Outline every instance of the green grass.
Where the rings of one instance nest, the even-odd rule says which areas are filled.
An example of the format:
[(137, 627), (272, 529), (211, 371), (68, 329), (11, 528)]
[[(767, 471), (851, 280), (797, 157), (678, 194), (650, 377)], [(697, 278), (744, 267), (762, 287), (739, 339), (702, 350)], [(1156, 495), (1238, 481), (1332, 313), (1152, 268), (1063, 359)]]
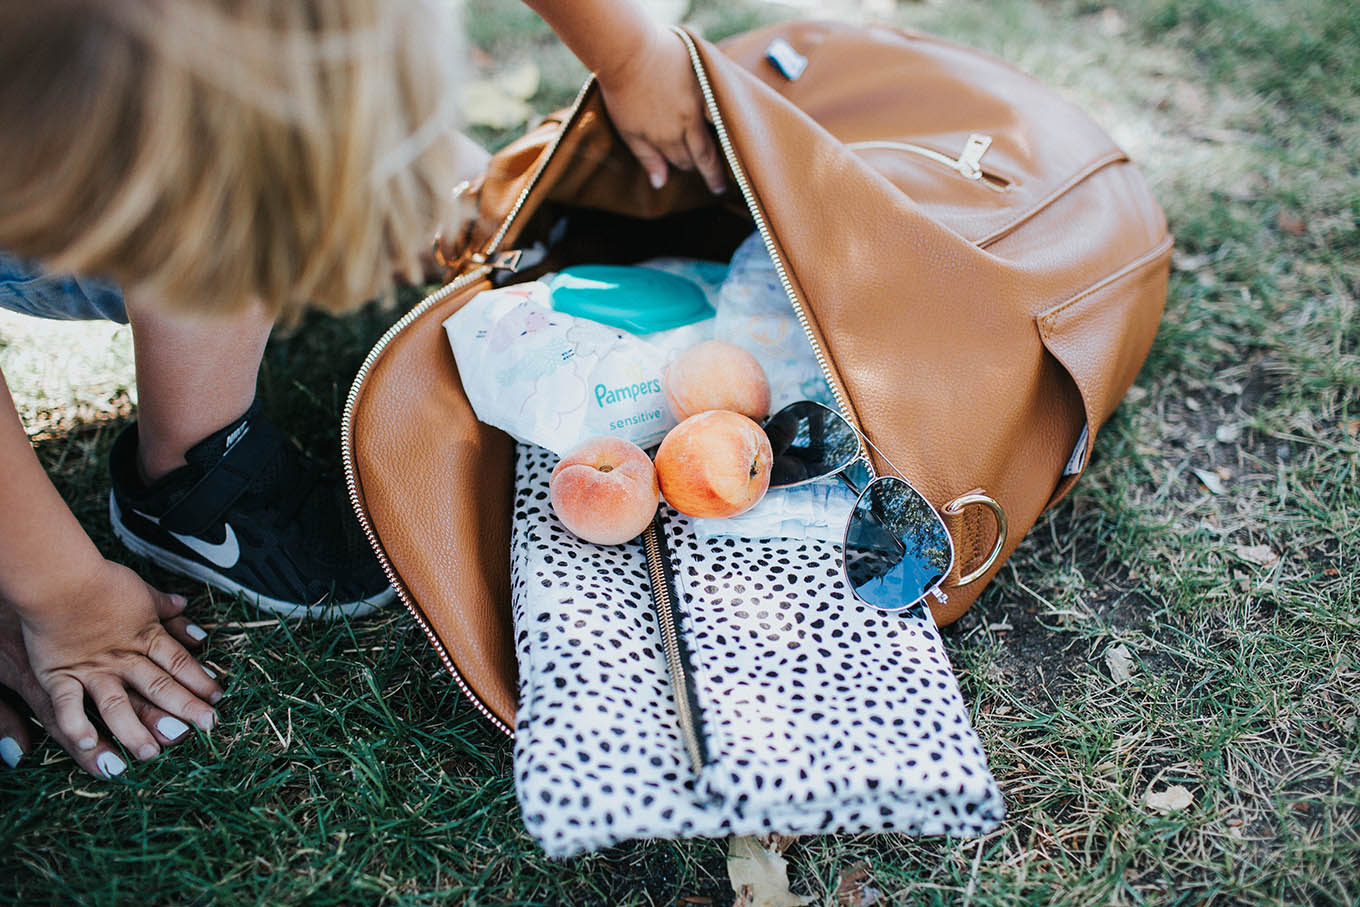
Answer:
[[(861, 862), (886, 902), (930, 904), (1354, 904), (1360, 901), (1360, 443), (1360, 93), (1360, 16), (1343, 0), (1146, 0), (1116, 4), (962, 0), (896, 5), (895, 20), (995, 52), (1046, 80), (1092, 113), (1143, 166), (1178, 239), (1165, 322), (1137, 385), (1098, 440), (1094, 463), (1071, 496), (1039, 524), (977, 606), (945, 635), (1010, 813), (1003, 827), (980, 841), (837, 836), (800, 839), (788, 852), (795, 888), (830, 904), (840, 873)], [(29, 903), (379, 903), (668, 904), (689, 896), (729, 904), (721, 842), (642, 842), (566, 862), (549, 862), (522, 831), (512, 793), (510, 747), (462, 701), (418, 631), (398, 612), (351, 625), (298, 627), (265, 620), (153, 570), (152, 581), (193, 596), (192, 611), (213, 633), (207, 658), (230, 683), (220, 730), (110, 784), (86, 778), (49, 742), (0, 782), (9, 820), (0, 832), (0, 900)], [(69, 325), (42, 327), (0, 320), (0, 359), (46, 465), (101, 548), (122, 558), (103, 517), (105, 451), (129, 411), (130, 361), (125, 334)], [(261, 385), (270, 413), (322, 457), (335, 457), (337, 418), (357, 362), (397, 312), (372, 309), (344, 322), (319, 318), (269, 351)], [(532, 55), (545, 75), (534, 106), (543, 111), (568, 99), (581, 73), (541, 26), (510, 0), (477, 0), (466, 22), (481, 74)], [(716, 36), (798, 11), (747, 2), (697, 4), (689, 20)], [(1162, 815), (1145, 804), (1145, 794), (1177, 783), (1192, 793), (1190, 808)], [(1104, 654), (1121, 643), (1133, 654), (1133, 678), (1114, 683)], [(1268, 544), (1280, 561), (1262, 567), (1239, 551)], [(1214, 495), (1194, 474), (1218, 469), (1224, 493)], [(862, 5), (848, 0), (835, 6), (853, 18)]]

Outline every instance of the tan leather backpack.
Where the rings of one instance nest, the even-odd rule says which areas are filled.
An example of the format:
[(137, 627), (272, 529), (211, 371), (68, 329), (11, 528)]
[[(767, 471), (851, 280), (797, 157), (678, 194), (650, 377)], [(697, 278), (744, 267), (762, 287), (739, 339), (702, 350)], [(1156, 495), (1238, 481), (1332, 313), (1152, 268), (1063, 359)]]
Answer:
[[(1095, 436), (1135, 377), (1154, 338), (1165, 298), (1171, 243), (1162, 212), (1124, 152), (1079, 110), (1036, 81), (987, 55), (928, 36), (890, 29), (793, 22), (739, 36), (717, 48), (686, 33), (685, 40), (735, 188), (718, 200), (691, 174), (655, 191), (610, 126), (594, 84), (588, 83), (575, 103), (495, 155), (470, 197), (476, 198), (478, 218), (445, 252), (451, 259), (450, 281), (396, 324), (372, 350), (354, 382), (342, 427), (342, 447), (354, 507), (393, 584), (461, 688), (485, 716), (507, 734), (513, 726), (516, 669), (510, 613), (509, 553), (514, 451), (508, 436), (475, 420), (440, 323), (481, 289), (583, 261), (635, 261), (663, 253), (725, 260), (754, 226), (763, 236), (842, 410), (945, 516), (958, 553), (946, 603), (932, 607), (939, 624), (953, 621), (971, 604), (1039, 515), (1067, 492), (1086, 464)], [(569, 227), (544, 263), (516, 272), (520, 250), (544, 239), (565, 214)]]

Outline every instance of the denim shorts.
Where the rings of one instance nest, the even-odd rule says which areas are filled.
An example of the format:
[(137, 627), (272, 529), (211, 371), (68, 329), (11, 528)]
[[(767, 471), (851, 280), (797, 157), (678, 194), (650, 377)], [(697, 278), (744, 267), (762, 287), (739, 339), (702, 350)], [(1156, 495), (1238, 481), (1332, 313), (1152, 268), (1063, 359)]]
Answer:
[(48, 274), (35, 264), (0, 251), (0, 308), (49, 319), (72, 320), (109, 320), (125, 324), (128, 320), (122, 293), (115, 284), (94, 278)]

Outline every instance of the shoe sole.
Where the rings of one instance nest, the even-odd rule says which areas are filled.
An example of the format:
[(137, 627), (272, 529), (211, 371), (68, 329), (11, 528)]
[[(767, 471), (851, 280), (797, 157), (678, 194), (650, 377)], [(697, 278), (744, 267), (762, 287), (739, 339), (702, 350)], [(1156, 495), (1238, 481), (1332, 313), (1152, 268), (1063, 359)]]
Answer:
[(109, 503), (110, 520), (115, 535), (124, 546), (134, 553), (172, 572), (202, 582), (228, 594), (240, 597), (260, 610), (283, 617), (323, 620), (362, 617), (390, 604), (396, 597), (395, 589), (390, 588), (370, 598), (352, 602), (308, 605), (276, 599), (247, 588), (211, 568), (154, 545), (136, 535), (124, 525), (114, 494), (110, 490)]

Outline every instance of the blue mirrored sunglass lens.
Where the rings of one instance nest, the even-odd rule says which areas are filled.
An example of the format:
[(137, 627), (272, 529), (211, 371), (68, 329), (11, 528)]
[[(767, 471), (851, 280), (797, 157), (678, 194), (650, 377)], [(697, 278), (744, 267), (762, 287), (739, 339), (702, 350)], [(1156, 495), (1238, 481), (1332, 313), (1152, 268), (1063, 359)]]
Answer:
[(905, 482), (893, 477), (882, 477), (871, 483), (861, 495), (847, 526), (844, 555), (847, 578), (856, 594), (867, 603), (887, 611), (905, 608), (918, 601), (947, 575), (952, 565), (952, 551), (946, 529), (938, 516), (921, 496)]
[(840, 415), (821, 405), (804, 401), (783, 408), (765, 424), (764, 429), (771, 442), (773, 457), (770, 487), (794, 484), (832, 474), (846, 467), (859, 456), (859, 442), (854, 430)]

